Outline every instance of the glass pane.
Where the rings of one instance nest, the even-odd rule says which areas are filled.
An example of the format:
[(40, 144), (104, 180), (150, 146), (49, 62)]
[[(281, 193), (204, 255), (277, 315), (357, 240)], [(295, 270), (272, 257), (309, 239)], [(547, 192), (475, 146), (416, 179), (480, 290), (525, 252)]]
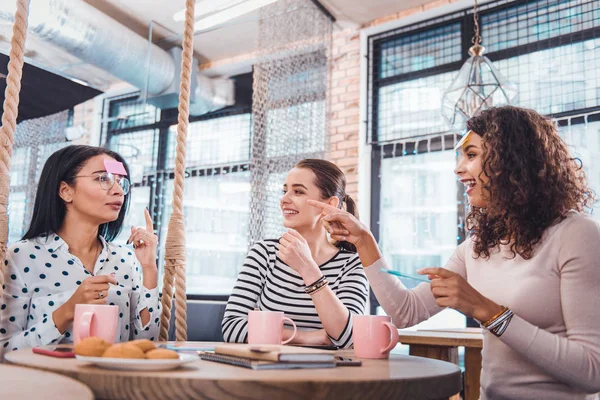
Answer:
[(535, 52), (493, 63), (505, 77), (517, 85), (519, 92), (516, 104), (525, 107), (532, 108), (543, 114), (553, 114), (594, 107), (600, 105), (600, 39), (593, 39), (587, 41)]
[[(246, 161), (250, 159), (250, 145), (251, 127), (252, 119), (250, 113), (193, 122), (189, 126), (186, 159), (186, 167), (193, 167)], [(167, 168), (174, 168), (176, 150), (177, 126), (173, 125), (169, 129), (169, 138)]]
[[(457, 179), (454, 173), (456, 162), (454, 151), (443, 151), (393, 158), (382, 159), (381, 182), (380, 229), (380, 245), (384, 255), (394, 269), (405, 274), (416, 275), (417, 269), (429, 266), (444, 266), (447, 261), (457, 247)], [(427, 326), (464, 327), (466, 323), (464, 315), (452, 310), (446, 310), (434, 319), (423, 324)], [(419, 283), (405, 278), (404, 283), (410, 289)]]
[[(222, 175), (189, 178), (185, 180), (184, 211), (186, 228), (187, 266), (187, 290), (188, 294), (219, 295), (229, 295), (237, 278), (238, 272), (244, 262), (248, 248), (248, 235), (250, 176), (249, 171)], [(167, 181), (164, 218), (160, 236), (162, 241), (160, 248), (164, 249), (170, 215), (172, 211), (171, 205), (173, 190), (172, 181)], [(161, 273), (164, 269), (164, 253), (160, 255)]]
[(109, 115), (110, 121), (108, 126), (109, 130), (115, 130), (134, 127), (144, 125), (152, 124), (160, 119), (160, 110), (152, 105), (143, 103), (137, 97), (121, 100), (114, 100), (110, 102), (110, 108)]
[(452, 72), (389, 85), (379, 89), (379, 105), (377, 117), (377, 142), (383, 142), (398, 139), (443, 132), (447, 131), (447, 125), (441, 114), (441, 100), (444, 92), (451, 83), (455, 73)]
[(110, 137), (107, 147), (121, 155), (126, 161), (130, 169), (131, 177), (131, 182), (138, 183), (142, 181), (143, 176), (153, 174), (156, 169), (158, 150), (158, 141), (159, 137), (158, 130), (150, 130), (115, 135)]
[[(8, 243), (13, 243), (19, 241), (25, 233), (25, 229), (28, 228), (29, 221), (25, 221), (25, 211), (28, 204), (27, 196), (25, 192), (10, 192), (9, 197), (8, 209), (7, 211), (9, 218), (9, 234)], [(33, 204), (29, 205), (33, 207)]]
[(380, 79), (426, 69), (453, 62), (458, 61), (462, 58), (461, 49), (461, 22), (444, 26), (415, 33), (405, 34), (399, 37), (386, 40), (375, 44), (375, 54), (379, 64), (377, 67)]
[(18, 186), (27, 185), (29, 176), (30, 161), (31, 147), (21, 147), (19, 148), (15, 148), (10, 162), (10, 186)]
[[(590, 187), (594, 190), (598, 196), (600, 193), (600, 121), (584, 124), (579, 124), (560, 128), (561, 134), (568, 144), (572, 155), (579, 158), (582, 162)], [(594, 203), (594, 210), (592, 216), (597, 219), (600, 219), (600, 202)]]
[(600, 26), (600, 20), (596, 11), (600, 8), (600, 0), (595, 0), (583, 2), (579, 0), (542, 0), (542, 1), (522, 3), (490, 14), (481, 15), (481, 23), (483, 31), (484, 43), (488, 52), (492, 52), (577, 32)]

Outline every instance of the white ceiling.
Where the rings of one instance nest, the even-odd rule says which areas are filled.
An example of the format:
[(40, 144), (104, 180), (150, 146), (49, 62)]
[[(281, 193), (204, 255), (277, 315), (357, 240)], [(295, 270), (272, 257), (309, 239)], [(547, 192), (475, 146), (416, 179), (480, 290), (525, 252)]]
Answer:
[[(152, 20), (164, 27), (153, 24), (156, 35), (158, 44), (167, 48), (169, 43), (178, 42), (180, 36), (183, 32), (183, 22), (173, 20), (173, 14), (183, 9), (184, 1), (162, 0), (84, 0), (88, 3), (109, 14), (114, 18), (130, 26), (132, 20), (137, 22), (136, 31), (144, 30), (143, 34), (147, 37), (147, 28)], [(255, 11), (228, 22), (225, 26), (217, 27), (212, 31), (196, 34), (194, 39), (196, 53), (201, 62), (223, 60), (250, 53), (256, 50), (257, 44), (259, 11)], [(321, 4), (335, 16), (338, 22), (338, 26), (344, 27), (350, 25), (360, 26), (376, 19), (431, 2), (433, 0), (322, 0)]]
[[(164, 49), (180, 44), (183, 27), (183, 22), (174, 20), (173, 15), (184, 7), (185, 0), (83, 0), (131, 29), (142, 36), (147, 38), (150, 24), (153, 26), (153, 41)], [(257, 50), (258, 28), (258, 10), (230, 21), (209, 31), (196, 34), (194, 38), (196, 56), (202, 64), (208, 62), (227, 64), (227, 60), (244, 58)], [(88, 64), (83, 64), (76, 58), (32, 35), (28, 35), (26, 48), (29, 52), (26, 56), (27, 61), (45, 69), (71, 77), (81, 79), (102, 90), (120, 81), (107, 73)], [(434, 0), (321, 0), (321, 4), (336, 17), (336, 29), (352, 26), (358, 27), (379, 18), (428, 3)], [(206, 72), (210, 75), (225, 75), (250, 71), (251, 60), (246, 60), (245, 65), (231, 68), (229, 66), (214, 68)], [(8, 54), (11, 25), (5, 21), (0, 21), (0, 52)]]

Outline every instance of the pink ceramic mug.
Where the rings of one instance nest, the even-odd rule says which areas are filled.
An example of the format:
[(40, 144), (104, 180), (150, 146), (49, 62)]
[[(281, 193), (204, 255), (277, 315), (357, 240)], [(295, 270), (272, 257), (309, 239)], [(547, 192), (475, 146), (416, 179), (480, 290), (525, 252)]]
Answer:
[(118, 322), (118, 306), (106, 305), (84, 304), (76, 304), (75, 309), (73, 328), (74, 343), (76, 344), (80, 341), (91, 336), (99, 337), (110, 343), (114, 343), (116, 337)]
[[(287, 344), (293, 339), (297, 331), (294, 321), (289, 318), (285, 317), (283, 312), (265, 311), (255, 311), (257, 310), (248, 312), (248, 344)], [(282, 338), (284, 323), (285, 320), (292, 324), (294, 331), (290, 338), (282, 342)]]
[(390, 322), (391, 318), (387, 316), (353, 315), (353, 333), (354, 349), (356, 357), (360, 358), (377, 359), (385, 359), (389, 357), (389, 353), (398, 343), (399, 334), (396, 327)]

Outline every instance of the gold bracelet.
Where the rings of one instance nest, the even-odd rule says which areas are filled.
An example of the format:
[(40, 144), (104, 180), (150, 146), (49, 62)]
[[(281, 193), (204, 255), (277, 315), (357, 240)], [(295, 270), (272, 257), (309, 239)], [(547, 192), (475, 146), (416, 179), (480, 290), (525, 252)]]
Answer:
[(508, 308), (502, 305), (501, 306), (501, 311), (500, 311), (489, 319), (487, 321), (483, 322), (483, 326), (486, 327), (487, 327), (505, 312)]
[(304, 289), (306, 293), (308, 293), (317, 288), (318, 288), (321, 283), (326, 279), (324, 275), (322, 275), (318, 280), (309, 285), (306, 285)]
[(328, 282), (326, 280), (325, 283), (316, 289), (307, 294), (311, 295), (309, 296), (312, 296), (319, 291), (323, 289), (327, 286), (328, 286)]
[(325, 278), (321, 280), (313, 285), (312, 285), (309, 287), (305, 288), (305, 292), (310, 295), (311, 294), (323, 286), (328, 284), (328, 282), (326, 278)]

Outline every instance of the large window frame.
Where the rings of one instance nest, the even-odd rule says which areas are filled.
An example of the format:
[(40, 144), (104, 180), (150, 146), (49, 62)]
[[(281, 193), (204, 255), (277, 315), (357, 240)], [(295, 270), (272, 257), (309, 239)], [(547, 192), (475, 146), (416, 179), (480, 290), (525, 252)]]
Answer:
[[(104, 99), (102, 112), (103, 120), (100, 138), (100, 145), (108, 145), (112, 138), (122, 135), (146, 131), (154, 131), (155, 136), (153, 154), (155, 155), (153, 172), (149, 174), (144, 173), (142, 180), (132, 184), (133, 188), (150, 187), (147, 203), (152, 215), (155, 232), (159, 235), (159, 242), (164, 242), (164, 238), (160, 236), (167, 221), (163, 216), (168, 210), (166, 194), (168, 185), (173, 185), (174, 173), (174, 166), (169, 165), (169, 144), (172, 126), (177, 125), (178, 114), (177, 109), (156, 110), (156, 116), (150, 115), (147, 120), (140, 124), (133, 123), (132, 126), (127, 126), (127, 120), (115, 118), (114, 108), (124, 103), (133, 103), (138, 107), (146, 107), (140, 92), (128, 92), (115, 96), (108, 96)], [(251, 101), (251, 92), (243, 91), (244, 88), (251, 88), (251, 74), (246, 74), (236, 77), (243, 82), (236, 87), (236, 104), (217, 111), (199, 116), (190, 116), (189, 120), (190, 124), (196, 122), (222, 118), (245, 114), (252, 114)], [(237, 162), (221, 164), (186, 165), (186, 173), (190, 177), (200, 177), (239, 173), (249, 171), (251, 151), (251, 123), (249, 123), (248, 158)], [(188, 300), (227, 301), (229, 295), (207, 294), (189, 294), (185, 294)], [(159, 249), (158, 260), (159, 267), (164, 257), (164, 249)]]
[[(445, 131), (405, 139), (379, 140), (379, 90), (386, 86), (447, 73), (457, 72), (468, 58), (468, 49), (472, 46), (473, 24), (472, 8), (468, 2), (457, 4), (422, 13), (421, 17), (409, 17), (410, 24), (402, 20), (382, 27), (371, 29), (363, 33), (363, 47), (362, 52), (366, 57), (362, 69), (363, 75), (366, 79), (363, 101), (364, 124), (362, 137), (366, 153), (370, 155), (369, 165), (363, 168), (363, 177), (369, 180), (371, 190), (367, 198), (369, 218), (368, 223), (377, 241), (380, 242), (380, 228), (382, 181), (381, 183), (382, 159), (390, 157), (410, 157), (420, 152), (418, 147), (423, 145), (423, 139), (429, 139), (428, 152), (442, 151), (452, 149), (457, 139), (456, 133)], [(380, 77), (378, 65), (381, 61), (381, 53), (378, 49), (383, 43), (436, 29), (441, 29), (449, 25), (460, 23), (461, 38), (460, 43), (460, 59), (431, 67), (390, 76)], [(567, 43), (581, 42), (600, 37), (600, 27), (596, 26), (591, 28), (485, 53), (492, 62), (496, 62), (514, 57), (561, 46)], [(600, 106), (596, 106), (546, 115), (556, 120), (559, 126), (582, 124), (600, 120)], [(480, 21), (493, 14), (518, 6), (534, 4), (536, 0), (495, 0), (480, 6), (479, 15)], [(464, 215), (463, 190), (457, 188), (457, 245), (464, 241), (466, 234), (462, 219)], [(374, 313), (378, 305), (376, 298), (371, 295), (371, 312)], [(482, 23), (482, 37), (486, 37), (486, 25)], [(467, 326), (477, 326), (474, 320), (467, 320)], [(586, 0), (584, 5), (592, 4), (594, 0)]]

